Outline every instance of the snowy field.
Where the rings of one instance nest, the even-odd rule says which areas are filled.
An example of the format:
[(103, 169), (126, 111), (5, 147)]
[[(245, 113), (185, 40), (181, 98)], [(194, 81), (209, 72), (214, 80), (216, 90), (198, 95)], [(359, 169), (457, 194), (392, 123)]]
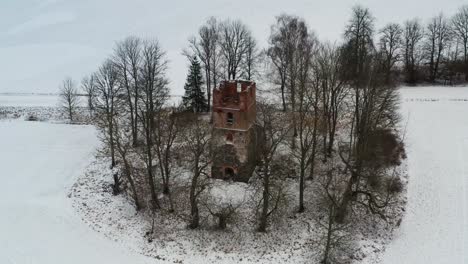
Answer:
[(408, 157), (409, 177), (407, 212), (402, 222), (400, 230), (396, 233), (394, 241), (388, 246), (384, 259), (384, 264), (425, 264), (453, 263), (457, 264), (468, 263), (468, 220), (467, 216), (468, 210), (467, 192), (468, 182), (468, 115), (468, 88), (459, 88), (444, 87), (440, 88), (406, 88), (401, 90), (402, 98), (402, 113), (407, 123), (407, 136), (406, 140)]
[[(56, 94), (24, 94), (4, 93), (0, 93), (0, 107), (55, 107), (59, 106), (59, 96)], [(168, 104), (173, 105), (177, 105), (181, 100), (181, 96), (177, 95), (171, 95)], [(86, 106), (87, 97), (81, 95), (79, 99), (80, 106)]]
[[(90, 163), (98, 143), (95, 130), (90, 126), (58, 124), (51, 122), (30, 122), (19, 120), (0, 120), (0, 162), (2, 187), (0, 201), (0, 263), (12, 264), (113, 263), (160, 263), (136, 253), (123, 243), (116, 242), (91, 228), (72, 205), (72, 201), (68, 196), (72, 187), (83, 174)], [(408, 156), (409, 178), (407, 211), (400, 228), (384, 254), (384, 264), (413, 264), (468, 263), (468, 258), (465, 253), (468, 248), (468, 198), (466, 189), (468, 182), (468, 88), (434, 87), (428, 88), (401, 88), (403, 125), (407, 125), (406, 143)], [(38, 98), (0, 96), (0, 106), (39, 106), (47, 106), (56, 105), (56, 97)]]
[(0, 94), (0, 106), (11, 107), (11, 106), (32, 107), (54, 107), (58, 106), (58, 96), (53, 94), (48, 95), (42, 94)]
[(0, 165), (1, 171), (0, 214), (0, 264), (51, 264), (74, 263), (81, 264), (126, 263), (150, 263), (145, 257), (131, 253), (90, 229), (80, 218), (72, 207), (67, 195), (71, 186), (89, 163), (98, 144), (94, 128), (90, 126), (70, 125), (12, 120), (0, 121)]

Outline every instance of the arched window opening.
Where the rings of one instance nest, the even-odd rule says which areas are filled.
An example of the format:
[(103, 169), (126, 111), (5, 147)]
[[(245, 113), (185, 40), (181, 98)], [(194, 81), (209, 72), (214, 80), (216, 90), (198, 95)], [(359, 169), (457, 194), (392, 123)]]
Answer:
[(234, 170), (232, 168), (228, 167), (226, 168), (225, 169), (225, 179), (233, 179), (234, 177)]
[(234, 122), (234, 117), (233, 113), (228, 112), (227, 115), (227, 123), (228, 125), (232, 125)]

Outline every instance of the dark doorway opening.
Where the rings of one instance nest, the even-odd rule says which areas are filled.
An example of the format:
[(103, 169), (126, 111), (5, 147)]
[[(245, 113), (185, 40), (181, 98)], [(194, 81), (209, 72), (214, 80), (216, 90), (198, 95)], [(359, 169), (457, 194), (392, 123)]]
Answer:
[(233, 179), (235, 175), (234, 174), (234, 170), (232, 168), (228, 167), (224, 169), (226, 170), (225, 171), (224, 173), (225, 179)]

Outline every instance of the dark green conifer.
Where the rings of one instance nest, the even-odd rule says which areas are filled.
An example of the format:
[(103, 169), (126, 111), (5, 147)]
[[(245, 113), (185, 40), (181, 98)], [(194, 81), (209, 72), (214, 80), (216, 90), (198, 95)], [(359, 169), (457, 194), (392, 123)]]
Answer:
[(201, 72), (201, 67), (197, 57), (195, 56), (190, 59), (190, 64), (191, 63), (185, 86), (184, 87), (185, 91), (185, 95), (183, 97), (183, 104), (184, 108), (188, 111), (197, 112), (202, 112), (207, 111), (207, 102), (204, 93), (202, 89), (202, 84), (203, 84)]

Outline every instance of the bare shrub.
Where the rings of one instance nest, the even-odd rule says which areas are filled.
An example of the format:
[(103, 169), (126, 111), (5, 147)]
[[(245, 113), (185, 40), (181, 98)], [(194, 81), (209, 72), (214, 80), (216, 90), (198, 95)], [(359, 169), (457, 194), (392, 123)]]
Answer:
[(388, 178), (386, 184), (388, 192), (393, 193), (400, 193), (403, 191), (404, 187), (404, 185), (399, 176), (394, 178)]

